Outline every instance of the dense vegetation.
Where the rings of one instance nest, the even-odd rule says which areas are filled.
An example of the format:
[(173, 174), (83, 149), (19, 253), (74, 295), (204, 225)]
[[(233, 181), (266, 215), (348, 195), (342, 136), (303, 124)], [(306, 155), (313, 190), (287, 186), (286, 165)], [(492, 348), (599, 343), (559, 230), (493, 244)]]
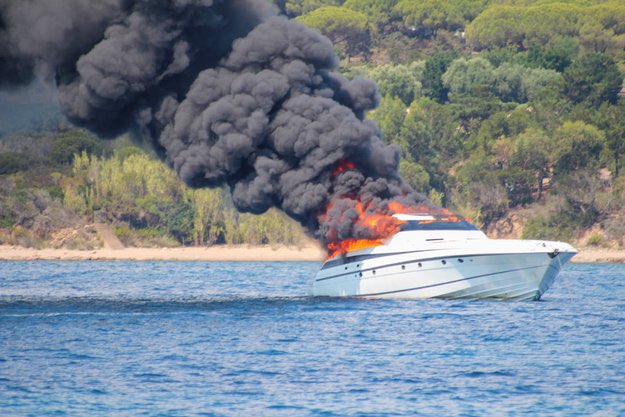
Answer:
[[(625, 4), (620, 0), (345, 0), (274, 0), (285, 13), (331, 38), (343, 63), (341, 70), (349, 77), (364, 76), (377, 81), (381, 97), (380, 106), (368, 115), (378, 123), (384, 141), (399, 145), (402, 151), (401, 171), (406, 181), (438, 203), (451, 207), (496, 234), (514, 233), (537, 238), (582, 239), (581, 243), (625, 245), (625, 98), (620, 98), (625, 70)], [(227, 242), (299, 242), (302, 236), (297, 226), (274, 211), (259, 217), (235, 213), (224, 190), (191, 190), (181, 185), (171, 172), (143, 151), (124, 142), (100, 142), (81, 131), (62, 129), (33, 138), (0, 138), (0, 231), (0, 240), (31, 244), (38, 239), (49, 239), (54, 230), (78, 222), (102, 221), (115, 225), (118, 236), (128, 244), (205, 244)]]
[(111, 225), (118, 238), (127, 245), (146, 246), (208, 245), (217, 243), (282, 244), (298, 245), (302, 243), (304, 236), (298, 225), (273, 209), (261, 216), (239, 213), (234, 209), (227, 191), (222, 189), (191, 189), (185, 186), (167, 166), (138, 147), (130, 145), (125, 137), (112, 142), (104, 142), (81, 130), (71, 130), (53, 134), (45, 134), (32, 137), (10, 137), (3, 140), (4, 147), (26, 147), (22, 152), (1, 152), (0, 199), (0, 242), (28, 246), (64, 246), (72, 248), (92, 248), (100, 244), (93, 228), (87, 225), (97, 222)]

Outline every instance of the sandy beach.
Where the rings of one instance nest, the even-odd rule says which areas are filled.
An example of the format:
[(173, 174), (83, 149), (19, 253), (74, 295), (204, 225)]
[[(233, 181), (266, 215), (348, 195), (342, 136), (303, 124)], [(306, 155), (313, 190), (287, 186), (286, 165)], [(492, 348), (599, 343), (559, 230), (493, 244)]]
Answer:
[(625, 250), (602, 248), (578, 248), (579, 252), (572, 260), (572, 262), (583, 263), (589, 262), (604, 263), (625, 263)]
[(322, 261), (325, 257), (325, 252), (318, 246), (309, 245), (301, 248), (278, 246), (257, 246), (239, 245), (202, 247), (164, 248), (136, 248), (81, 250), (59, 249), (37, 249), (14, 246), (0, 245), (0, 260), (163, 260), (196, 261)]
[[(221, 245), (209, 247), (159, 248), (135, 248), (84, 250), (56, 249), (37, 249), (14, 246), (0, 245), (0, 260), (167, 260), (190, 261), (321, 261), (325, 258), (325, 252), (318, 246), (310, 244), (301, 248), (278, 246)], [(625, 262), (625, 250), (620, 250), (601, 248), (580, 248), (578, 254), (573, 258), (573, 262), (612, 262), (621, 263)]]

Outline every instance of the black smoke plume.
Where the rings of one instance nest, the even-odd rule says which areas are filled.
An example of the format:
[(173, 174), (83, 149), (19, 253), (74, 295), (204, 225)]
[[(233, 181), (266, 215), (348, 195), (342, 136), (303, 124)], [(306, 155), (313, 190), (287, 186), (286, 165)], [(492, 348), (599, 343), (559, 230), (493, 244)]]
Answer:
[[(333, 70), (339, 65), (330, 41), (318, 33), (283, 17), (265, 0), (0, 0), (0, 87), (9, 87), (30, 82), (35, 77), (53, 78), (57, 84), (59, 105), (69, 120), (106, 136), (133, 129), (152, 143), (161, 156), (187, 184), (195, 187), (229, 185), (237, 209), (259, 214), (274, 206), (281, 209), (326, 243), (351, 238), (375, 238), (370, 230), (355, 221), (358, 217), (357, 204), (371, 212), (387, 213), (390, 199), (413, 205), (418, 198), (398, 176), (399, 150), (383, 144), (376, 126), (364, 118), (364, 112), (377, 106), (378, 96), (373, 82), (363, 79), (348, 80)], [(348, 160), (350, 169), (336, 169)]]

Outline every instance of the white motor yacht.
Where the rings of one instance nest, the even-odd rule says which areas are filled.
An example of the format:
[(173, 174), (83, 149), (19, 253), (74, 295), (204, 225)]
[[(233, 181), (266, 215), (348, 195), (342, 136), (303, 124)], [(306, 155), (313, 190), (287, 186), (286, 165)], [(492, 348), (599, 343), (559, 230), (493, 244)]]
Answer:
[(550, 286), (562, 268), (577, 252), (572, 246), (564, 242), (527, 240), (500, 240), (490, 239), (474, 225), (456, 217), (453, 222), (440, 216), (397, 214), (393, 216), (401, 222), (400, 230), (378, 246), (337, 255), (326, 261), (312, 282), (312, 296), (344, 296), (390, 298), (493, 298), (523, 300), (538, 300)]

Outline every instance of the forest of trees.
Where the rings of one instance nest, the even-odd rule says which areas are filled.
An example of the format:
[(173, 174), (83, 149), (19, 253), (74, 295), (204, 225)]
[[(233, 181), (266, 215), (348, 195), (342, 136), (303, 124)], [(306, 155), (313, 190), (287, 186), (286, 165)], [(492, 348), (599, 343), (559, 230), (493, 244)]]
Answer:
[[(330, 37), (342, 62), (341, 71), (348, 77), (363, 76), (377, 81), (381, 104), (367, 116), (377, 122), (384, 142), (399, 144), (402, 151), (401, 174), (416, 189), (496, 234), (506, 223), (527, 238), (578, 240), (578, 244), (625, 245), (625, 98), (621, 98), (625, 68), (625, 3), (620, 0), (273, 0), (284, 13)], [(273, 210), (260, 217), (235, 213), (226, 190), (191, 190), (183, 186), (171, 171), (140, 148), (129, 146), (127, 139), (110, 142), (98, 141), (87, 132), (66, 127), (36, 135), (15, 132), (0, 139), (0, 242), (27, 244), (49, 240), (54, 230), (76, 222), (108, 222), (126, 244), (299, 243), (303, 237), (298, 225)]]
[[(86, 131), (71, 129), (54, 135), (42, 134), (31, 137), (19, 137), (5, 138), (5, 148), (15, 143), (26, 148), (25, 152), (0, 152), (0, 243), (30, 246), (66, 246), (72, 248), (91, 248), (99, 242), (83, 226), (96, 222), (109, 224), (122, 242), (129, 246), (156, 246), (207, 245), (219, 243), (277, 244), (300, 245), (305, 240), (300, 226), (275, 209), (262, 215), (240, 214), (234, 208), (226, 189), (189, 189), (167, 166), (140, 147), (133, 146), (126, 137), (110, 142), (99, 140)], [(67, 229), (79, 229), (76, 233), (67, 234)]]

